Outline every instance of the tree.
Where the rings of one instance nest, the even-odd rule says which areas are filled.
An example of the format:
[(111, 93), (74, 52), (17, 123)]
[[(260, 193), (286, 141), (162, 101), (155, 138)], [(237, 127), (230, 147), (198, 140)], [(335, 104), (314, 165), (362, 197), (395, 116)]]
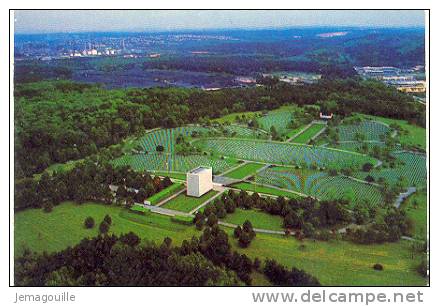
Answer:
[(53, 207), (53, 205), (52, 201), (48, 200), (47, 200), (43, 202), (43, 208), (44, 212), (48, 213), (52, 211)]
[(375, 270), (382, 271), (384, 269), (382, 264), (376, 263), (375, 265), (374, 263), (373, 269)]
[(273, 126), (270, 127), (270, 132), (272, 139), (277, 140), (279, 137), (278, 133), (275, 127)]
[(374, 177), (370, 175), (367, 175), (365, 178), (365, 180), (369, 183), (371, 183), (375, 181)]
[(140, 238), (134, 233), (130, 231), (130, 232), (124, 235), (120, 236), (120, 238), (121, 242), (132, 247), (133, 247), (137, 246), (140, 242)]
[(241, 226), (237, 225), (239, 226), (235, 227), (234, 232), (234, 236), (235, 238), (239, 238), (241, 236), (242, 230)]
[(208, 217), (207, 221), (207, 225), (211, 227), (217, 224), (218, 222), (218, 218), (215, 214), (211, 213)]
[(99, 226), (99, 232), (102, 234), (107, 234), (109, 230), (110, 226), (111, 225), (104, 221), (102, 221)]
[(259, 271), (259, 270), (261, 266), (261, 262), (259, 258), (257, 256), (254, 260), (253, 265), (254, 269), (258, 271)]
[(197, 229), (200, 230), (202, 229), (206, 222), (205, 222), (204, 218), (200, 218), (202, 219), (198, 219), (195, 224)]
[(172, 243), (172, 239), (168, 237), (165, 237), (163, 242), (169, 249)]
[(112, 219), (110, 215), (106, 214), (103, 220), (105, 222), (109, 224), (107, 225), (111, 225), (112, 223)]
[(89, 216), (90, 217), (88, 217), (84, 220), (84, 224), (85, 228), (90, 229), (94, 227), (95, 223), (94, 219), (93, 218)]
[(364, 172), (370, 172), (373, 168), (373, 164), (372, 164), (368, 162), (367, 161), (364, 165), (363, 163), (362, 170)]
[(240, 235), (238, 239), (239, 245), (240, 247), (245, 248), (249, 246), (252, 240), (251, 234), (247, 232), (243, 231)]
[(337, 174), (338, 174), (336, 169), (329, 169), (329, 172), (328, 172), (330, 176), (337, 176)]
[(129, 209), (133, 207), (135, 203), (133, 198), (130, 196), (128, 197), (127, 197), (125, 205), (127, 209)]
[(167, 175), (163, 180), (162, 183), (164, 188), (171, 186), (173, 184), (171, 180)]
[(164, 152), (164, 147), (161, 145), (157, 145), (156, 147), (156, 151), (159, 152)]

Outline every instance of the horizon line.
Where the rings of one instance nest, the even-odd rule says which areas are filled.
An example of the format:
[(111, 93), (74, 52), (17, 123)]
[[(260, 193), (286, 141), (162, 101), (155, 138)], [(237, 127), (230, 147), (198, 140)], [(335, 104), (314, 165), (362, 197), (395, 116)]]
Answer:
[(14, 32), (14, 35), (45, 35), (68, 34), (80, 34), (115, 33), (133, 33), (131, 34), (140, 33), (169, 33), (192, 32), (237, 31), (251, 31), (274, 30), (287, 30), (311, 28), (329, 28), (352, 29), (425, 29), (425, 25), (409, 25), (405, 26), (397, 25), (325, 25), (302, 25), (300, 26), (270, 27), (223, 27), (207, 28), (167, 29), (147, 29), (143, 30), (139, 29), (125, 30), (105, 30), (83, 31), (64, 31), (52, 32), (48, 31), (34, 32)]

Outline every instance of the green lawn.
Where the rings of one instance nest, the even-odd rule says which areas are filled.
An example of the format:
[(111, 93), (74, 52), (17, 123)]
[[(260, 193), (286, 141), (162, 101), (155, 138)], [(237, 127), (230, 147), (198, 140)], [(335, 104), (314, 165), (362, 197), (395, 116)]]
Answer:
[(393, 119), (375, 116), (367, 115), (360, 114), (360, 116), (385, 123), (391, 125), (389, 124), (395, 123), (399, 125), (408, 132), (407, 135), (399, 135), (401, 144), (411, 145), (418, 146), (425, 150), (426, 148), (426, 128), (415, 125), (410, 124), (404, 120)]
[(238, 225), (242, 225), (247, 219), (252, 223), (253, 227), (262, 229), (282, 231), (284, 230), (282, 225), (283, 221), (282, 217), (274, 215), (271, 215), (265, 212), (256, 210), (246, 210), (237, 208), (233, 214), (228, 214), (222, 221)]
[[(252, 258), (259, 257), (262, 261), (266, 258), (272, 258), (289, 267), (295, 266), (301, 268), (317, 277), (323, 285), (386, 285), (390, 286), (401, 285), (425, 285), (425, 281), (414, 269), (420, 258), (412, 259), (410, 251), (410, 242), (404, 241), (374, 245), (356, 245), (348, 242), (340, 241), (323, 242), (307, 240), (300, 242), (293, 238), (259, 233), (246, 250), (238, 247), (237, 241), (233, 236), (233, 229), (224, 228), (229, 235), (229, 240), (235, 250)], [(15, 256), (22, 254), (24, 246), (35, 252), (54, 252), (79, 243), (83, 238), (98, 235), (98, 226), (105, 214), (109, 214), (112, 218), (110, 233), (122, 234), (132, 231), (141, 237), (143, 242), (147, 240), (161, 243), (165, 237), (171, 237), (174, 246), (180, 245), (182, 241), (201, 234), (194, 226), (188, 226), (172, 222), (170, 217), (160, 215), (152, 213), (144, 215), (130, 212), (120, 207), (94, 203), (85, 203), (80, 206), (69, 201), (54, 208), (51, 213), (45, 213), (40, 209), (30, 209), (16, 213), (14, 219), (14, 238)], [(89, 230), (84, 228), (83, 221), (88, 216), (92, 216), (96, 222), (95, 228)], [(262, 274), (255, 274), (255, 285), (270, 285)], [(384, 267), (384, 271), (374, 271), (371, 266), (376, 263), (381, 263)], [(300, 248), (301, 243), (305, 245), (304, 249)]]
[(225, 174), (225, 176), (236, 179), (242, 179), (249, 175), (253, 175), (256, 171), (265, 166), (264, 164), (256, 163), (247, 163), (237, 168), (228, 173)]
[[(161, 243), (165, 237), (171, 237), (177, 246), (185, 239), (189, 239), (194, 235), (199, 235), (195, 228), (175, 223), (171, 221), (171, 217), (161, 215), (153, 213), (142, 215), (129, 211), (121, 207), (96, 203), (85, 203), (80, 205), (70, 202), (66, 202), (55, 207), (52, 212), (46, 213), (39, 209), (30, 209), (16, 213), (14, 219), (14, 238), (15, 256), (22, 254), (24, 248), (26, 247), (34, 251), (41, 252), (45, 251), (49, 252), (58, 251), (78, 243), (84, 238), (98, 235), (98, 228), (100, 223), (106, 214), (110, 215), (112, 219), (112, 224), (110, 228), (110, 233), (120, 234), (132, 231), (144, 240), (151, 240)], [(95, 221), (95, 227), (92, 229), (86, 229), (83, 224), (86, 217), (92, 216)]]
[(289, 138), (295, 135), (302, 130), (308, 125), (306, 124), (307, 125), (302, 125), (294, 129), (290, 130), (288, 130), (287, 134), (286, 132), (286, 136)]
[(303, 143), (305, 144), (309, 142), (314, 135), (315, 135), (323, 129), (326, 125), (324, 124), (313, 124), (301, 134), (292, 140), (292, 142), (299, 143)]
[[(416, 192), (412, 195), (401, 204), (401, 208), (406, 210), (407, 216), (413, 220), (415, 224), (415, 236), (416, 238), (425, 240), (427, 233), (427, 194), (425, 190)], [(417, 202), (417, 207), (415, 207), (414, 202)]]
[(183, 189), (184, 188), (184, 184), (182, 183), (173, 183), (172, 185), (166, 188), (155, 194), (147, 199), (152, 205), (156, 205), (156, 204), (170, 196), (175, 193)]
[(225, 123), (235, 123), (236, 121), (236, 116), (240, 117), (241, 118), (243, 114), (246, 118), (251, 118), (253, 117), (261, 114), (261, 112), (237, 112), (235, 113), (231, 113), (226, 115), (219, 118), (211, 119), (212, 122)]
[[(244, 253), (253, 259), (257, 257), (262, 260), (266, 258), (274, 258), (280, 263), (289, 267), (294, 266), (305, 270), (318, 278), (322, 285), (349, 286), (389, 286), (426, 285), (426, 280), (416, 272), (416, 266), (421, 260), (420, 255), (416, 255), (414, 260), (411, 256), (410, 242), (404, 241), (372, 245), (358, 245), (344, 241), (333, 241), (327, 242), (308, 240), (301, 242), (292, 237), (287, 238), (283, 236), (258, 233), (247, 249), (240, 248), (236, 239), (232, 238), (233, 229), (224, 228), (230, 235), (229, 241), (238, 252)], [(372, 267), (377, 262), (384, 266), (384, 271), (376, 271)], [(304, 250), (299, 246), (305, 245)]]
[(194, 197), (187, 196), (185, 193), (181, 194), (167, 202), (162, 206), (161, 207), (180, 211), (185, 212), (189, 212), (218, 193), (217, 191), (212, 190), (198, 198)]
[(262, 185), (245, 182), (234, 184), (231, 187), (247, 191), (255, 192), (273, 195), (276, 196), (282, 196), (290, 198), (297, 198), (302, 197), (299, 195), (291, 192), (275, 189), (277, 188), (267, 187)]

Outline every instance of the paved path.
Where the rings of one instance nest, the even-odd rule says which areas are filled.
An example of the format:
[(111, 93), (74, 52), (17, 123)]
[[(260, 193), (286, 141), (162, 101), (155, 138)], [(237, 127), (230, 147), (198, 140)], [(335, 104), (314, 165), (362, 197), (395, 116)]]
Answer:
[[(296, 191), (295, 191), (288, 189), (282, 188), (275, 186), (267, 184), (260, 183), (256, 184), (259, 185), (275, 189), (282, 191), (288, 192), (291, 193), (296, 194), (303, 197), (309, 197), (314, 198), (318, 200), (319, 200), (318, 198), (307, 194)], [(254, 182), (246, 180), (248, 181), (244, 181), (248, 183), (254, 184)], [(256, 192), (259, 193), (261, 192)], [(279, 196), (274, 196), (277, 197)]]
[(175, 210), (168, 209), (151, 205), (143, 205), (140, 203), (135, 203), (135, 205), (139, 205), (146, 209), (151, 211), (152, 212), (164, 215), (171, 216), (178, 216), (193, 217), (193, 215), (192, 214), (179, 211)]
[[(283, 235), (285, 235), (285, 232), (283, 231), (279, 231), (269, 230), (265, 229), (253, 228), (255, 232), (270, 234)], [(233, 224), (220, 221), (219, 220), (218, 224), (227, 227), (232, 228), (236, 228), (238, 225)], [(290, 233), (293, 234), (295, 233)]]
[(368, 182), (364, 180), (359, 179), (354, 177), (341, 174), (340, 175), (340, 176), (351, 179), (351, 180), (366, 184), (371, 185), (373, 185), (377, 187), (381, 187), (381, 185), (377, 183), (372, 182)]
[(394, 206), (398, 208), (399, 208), (402, 202), (412, 194), (416, 192), (417, 189), (414, 187), (409, 187), (406, 192), (402, 193), (400, 193), (394, 203)]

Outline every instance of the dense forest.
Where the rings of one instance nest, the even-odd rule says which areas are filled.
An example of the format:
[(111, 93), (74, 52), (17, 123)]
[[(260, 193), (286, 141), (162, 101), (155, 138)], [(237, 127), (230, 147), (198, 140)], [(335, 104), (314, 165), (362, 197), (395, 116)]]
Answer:
[[(162, 179), (157, 176), (153, 177), (146, 173), (142, 173), (136, 172), (128, 167), (120, 167), (114, 168), (106, 161), (102, 162), (88, 157), (85, 161), (76, 165), (70, 170), (62, 172), (55, 172), (51, 175), (45, 173), (37, 180), (30, 178), (26, 178), (16, 181), (15, 185), (14, 202), (14, 207), (16, 211), (28, 208), (42, 208), (46, 211), (51, 211), (52, 207), (64, 201), (71, 200), (80, 204), (86, 201), (98, 201), (109, 205), (115, 203), (121, 204), (124, 203), (128, 207), (132, 206), (135, 202), (142, 203), (147, 198), (167, 187), (171, 185), (172, 183), (168, 176)], [(111, 185), (118, 189), (114, 196), (109, 187)]]
[(107, 90), (97, 85), (89, 85), (64, 81), (57, 81), (17, 84), (14, 91), (15, 101), (15, 177), (25, 177), (42, 171), (51, 165), (81, 158), (97, 153), (100, 149), (119, 142), (126, 137), (141, 133), (146, 129), (158, 127), (174, 127), (189, 123), (205, 123), (210, 118), (215, 118), (233, 112), (266, 110), (293, 103), (300, 105), (319, 104), (325, 107), (331, 104), (331, 110), (342, 116), (355, 112), (407, 120), (412, 123), (425, 126), (425, 108), (414, 102), (412, 98), (378, 82), (353, 79), (320, 80), (317, 84), (294, 86), (279, 82), (271, 85), (251, 88), (232, 88), (215, 91), (204, 91), (196, 89), (174, 88), (124, 89)]

